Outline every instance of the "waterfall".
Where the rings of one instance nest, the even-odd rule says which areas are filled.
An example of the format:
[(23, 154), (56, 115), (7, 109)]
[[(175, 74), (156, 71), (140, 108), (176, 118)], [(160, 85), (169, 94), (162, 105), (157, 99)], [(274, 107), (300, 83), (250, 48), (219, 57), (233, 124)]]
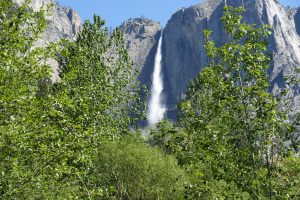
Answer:
[(162, 63), (161, 65), (162, 55), (162, 51), (161, 53), (162, 46), (163, 30), (159, 39), (157, 50), (155, 58), (154, 71), (153, 70), (152, 81), (151, 94), (149, 103), (148, 112), (148, 121), (149, 125), (153, 125), (157, 123), (163, 119), (166, 109), (164, 105), (162, 103), (163, 80), (162, 79), (161, 71)]

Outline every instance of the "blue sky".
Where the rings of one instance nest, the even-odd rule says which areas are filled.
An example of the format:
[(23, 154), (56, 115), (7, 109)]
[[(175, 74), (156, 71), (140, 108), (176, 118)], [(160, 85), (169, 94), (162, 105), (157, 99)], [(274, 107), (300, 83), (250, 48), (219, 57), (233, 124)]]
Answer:
[[(94, 13), (101, 16), (106, 21), (106, 25), (110, 27), (115, 27), (119, 25), (124, 21), (130, 18), (139, 17), (143, 16), (154, 20), (161, 23), (164, 26), (172, 14), (183, 7), (188, 7), (203, 1), (204, 0), (57, 0), (61, 5), (70, 7), (76, 10), (81, 16), (82, 20), (91, 19)], [(300, 0), (279, 0), (283, 5), (300, 6)]]

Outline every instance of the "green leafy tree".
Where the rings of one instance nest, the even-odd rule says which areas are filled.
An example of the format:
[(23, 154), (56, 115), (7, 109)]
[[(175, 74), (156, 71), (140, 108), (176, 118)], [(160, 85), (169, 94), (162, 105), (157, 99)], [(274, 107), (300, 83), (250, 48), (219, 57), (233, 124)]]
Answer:
[(94, 16), (94, 23), (87, 21), (83, 25), (83, 29), (77, 36), (75, 42), (65, 40), (61, 42), (58, 51), (58, 56), (60, 75), (61, 80), (53, 86), (53, 94), (55, 98), (54, 107), (49, 114), (49, 121), (60, 136), (61, 139), (57, 141), (61, 149), (59, 157), (60, 166), (59, 170), (59, 175), (65, 183), (74, 188), (72, 194), (80, 198), (91, 198), (95, 195), (102, 195), (107, 188), (103, 188), (97, 184), (95, 170), (97, 166), (94, 159), (94, 155), (99, 151), (98, 147), (104, 142), (108, 140), (118, 140), (131, 131), (129, 126), (134, 125), (135, 121), (131, 118), (130, 114), (134, 113), (135, 103), (138, 99), (136, 71), (133, 71), (132, 63), (129, 59), (121, 30), (116, 29), (110, 34), (107, 28), (104, 28), (104, 21), (97, 16)]
[(187, 132), (186, 134), (185, 129), (177, 126), (170, 121), (166, 120), (162, 121), (155, 125), (157, 126), (151, 128), (148, 132), (147, 142), (153, 146), (156, 146), (163, 150), (166, 154), (171, 154), (176, 155), (177, 160), (180, 165), (184, 165), (190, 158), (186, 153), (186, 151), (189, 147), (191, 142), (188, 137)]
[[(11, 1), (0, 1), (0, 83), (0, 111), (0, 199), (62, 199), (89, 198), (93, 194), (102, 194), (104, 189), (96, 185), (94, 156), (97, 152), (100, 145), (107, 139), (119, 138), (129, 132), (130, 124), (133, 122), (129, 115), (134, 104), (134, 100), (137, 95), (135, 87), (135, 77), (125, 47), (121, 31), (115, 30), (111, 35), (103, 26), (104, 22), (96, 16), (94, 25), (88, 22), (84, 23), (83, 31), (78, 36), (75, 42), (65, 41), (58, 45), (51, 45), (46, 48), (35, 47), (34, 45), (46, 27), (45, 13), (46, 9), (35, 12), (28, 6), (29, 0), (18, 7)], [(48, 58), (54, 57), (54, 54), (60, 56), (55, 58), (59, 61), (61, 81), (53, 85), (50, 80), (51, 68), (47, 63)]]
[(30, 194), (30, 189), (39, 184), (37, 176), (40, 172), (39, 168), (45, 165), (47, 152), (44, 146), (47, 138), (51, 136), (46, 132), (52, 129), (46, 124), (47, 120), (45, 116), (47, 109), (44, 109), (49, 103), (50, 96), (42, 95), (49, 87), (50, 82), (49, 80), (51, 69), (47, 62), (47, 58), (51, 57), (50, 51), (44, 48), (40, 48), (34, 47), (34, 42), (39, 39), (39, 36), (46, 27), (46, 21), (44, 17), (46, 9), (43, 9), (37, 12), (31, 10), (28, 5), (29, 1), (18, 7), (10, 0), (6, 1), (0, 1), (0, 11), (1, 9), (0, 21), (0, 122), (0, 199), (7, 199), (25, 197)]
[(56, 90), (57, 96), (61, 101), (58, 106), (68, 119), (66, 123), (71, 122), (70, 126), (68, 125), (62, 125), (71, 130), (79, 130), (95, 136), (100, 133), (102, 136), (111, 137), (122, 136), (129, 130), (129, 126), (133, 124), (129, 114), (133, 112), (135, 98), (137, 97), (137, 91), (136, 72), (133, 71), (133, 67), (126, 50), (122, 32), (117, 29), (110, 34), (107, 28), (103, 28), (104, 22), (99, 16), (94, 16), (94, 22), (93, 24), (88, 21), (84, 23), (82, 32), (78, 34), (75, 43), (66, 41), (62, 43), (60, 54), (59, 54), (61, 82), (58, 83)]
[(206, 38), (205, 48), (211, 61), (209, 65), (192, 82), (189, 88), (186, 101), (182, 102), (180, 106), (182, 116), (181, 123), (186, 129), (189, 145), (185, 153), (190, 158), (187, 163), (195, 178), (195, 184), (189, 188), (195, 191), (194, 195), (202, 195), (207, 198), (206, 194), (212, 198), (216, 194), (214, 188), (222, 188), (218, 198), (250, 198), (254, 199), (265, 198), (273, 199), (275, 191), (273, 186), (275, 162), (281, 158), (280, 149), (282, 135), (292, 129), (286, 122), (285, 114), (278, 110), (278, 101), (269, 91), (269, 81), (268, 70), (271, 57), (267, 51), (268, 37), (271, 33), (271, 27), (266, 24), (259, 27), (245, 23), (242, 19), (243, 8), (233, 8), (225, 5), (222, 19), (225, 30), (230, 36), (231, 40), (219, 48), (210, 39), (210, 30), (203, 31)]

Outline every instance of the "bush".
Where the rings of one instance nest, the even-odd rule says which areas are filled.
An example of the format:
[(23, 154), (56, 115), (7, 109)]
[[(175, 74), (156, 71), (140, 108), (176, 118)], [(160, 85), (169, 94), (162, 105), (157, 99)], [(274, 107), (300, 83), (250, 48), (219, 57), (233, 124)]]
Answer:
[(97, 166), (96, 173), (100, 182), (104, 188), (109, 188), (108, 193), (115, 196), (118, 199), (182, 199), (183, 184), (186, 177), (182, 169), (179, 168), (176, 161), (172, 156), (166, 155), (160, 150), (146, 144), (140, 139), (134, 136), (130, 136), (118, 142), (109, 142), (102, 145), (97, 156)]

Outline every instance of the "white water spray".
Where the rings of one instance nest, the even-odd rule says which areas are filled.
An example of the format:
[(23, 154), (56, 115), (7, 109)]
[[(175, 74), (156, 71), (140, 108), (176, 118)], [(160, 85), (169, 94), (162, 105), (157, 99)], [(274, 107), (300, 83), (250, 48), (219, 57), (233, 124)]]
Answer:
[(148, 110), (148, 121), (150, 126), (155, 124), (162, 120), (164, 118), (164, 114), (166, 110), (165, 106), (161, 103), (162, 100), (163, 82), (161, 74), (161, 70), (162, 64), (161, 66), (162, 54), (161, 50), (162, 46), (162, 40), (163, 36), (162, 33), (159, 39), (155, 60), (154, 71), (152, 76), (152, 80), (151, 95)]

